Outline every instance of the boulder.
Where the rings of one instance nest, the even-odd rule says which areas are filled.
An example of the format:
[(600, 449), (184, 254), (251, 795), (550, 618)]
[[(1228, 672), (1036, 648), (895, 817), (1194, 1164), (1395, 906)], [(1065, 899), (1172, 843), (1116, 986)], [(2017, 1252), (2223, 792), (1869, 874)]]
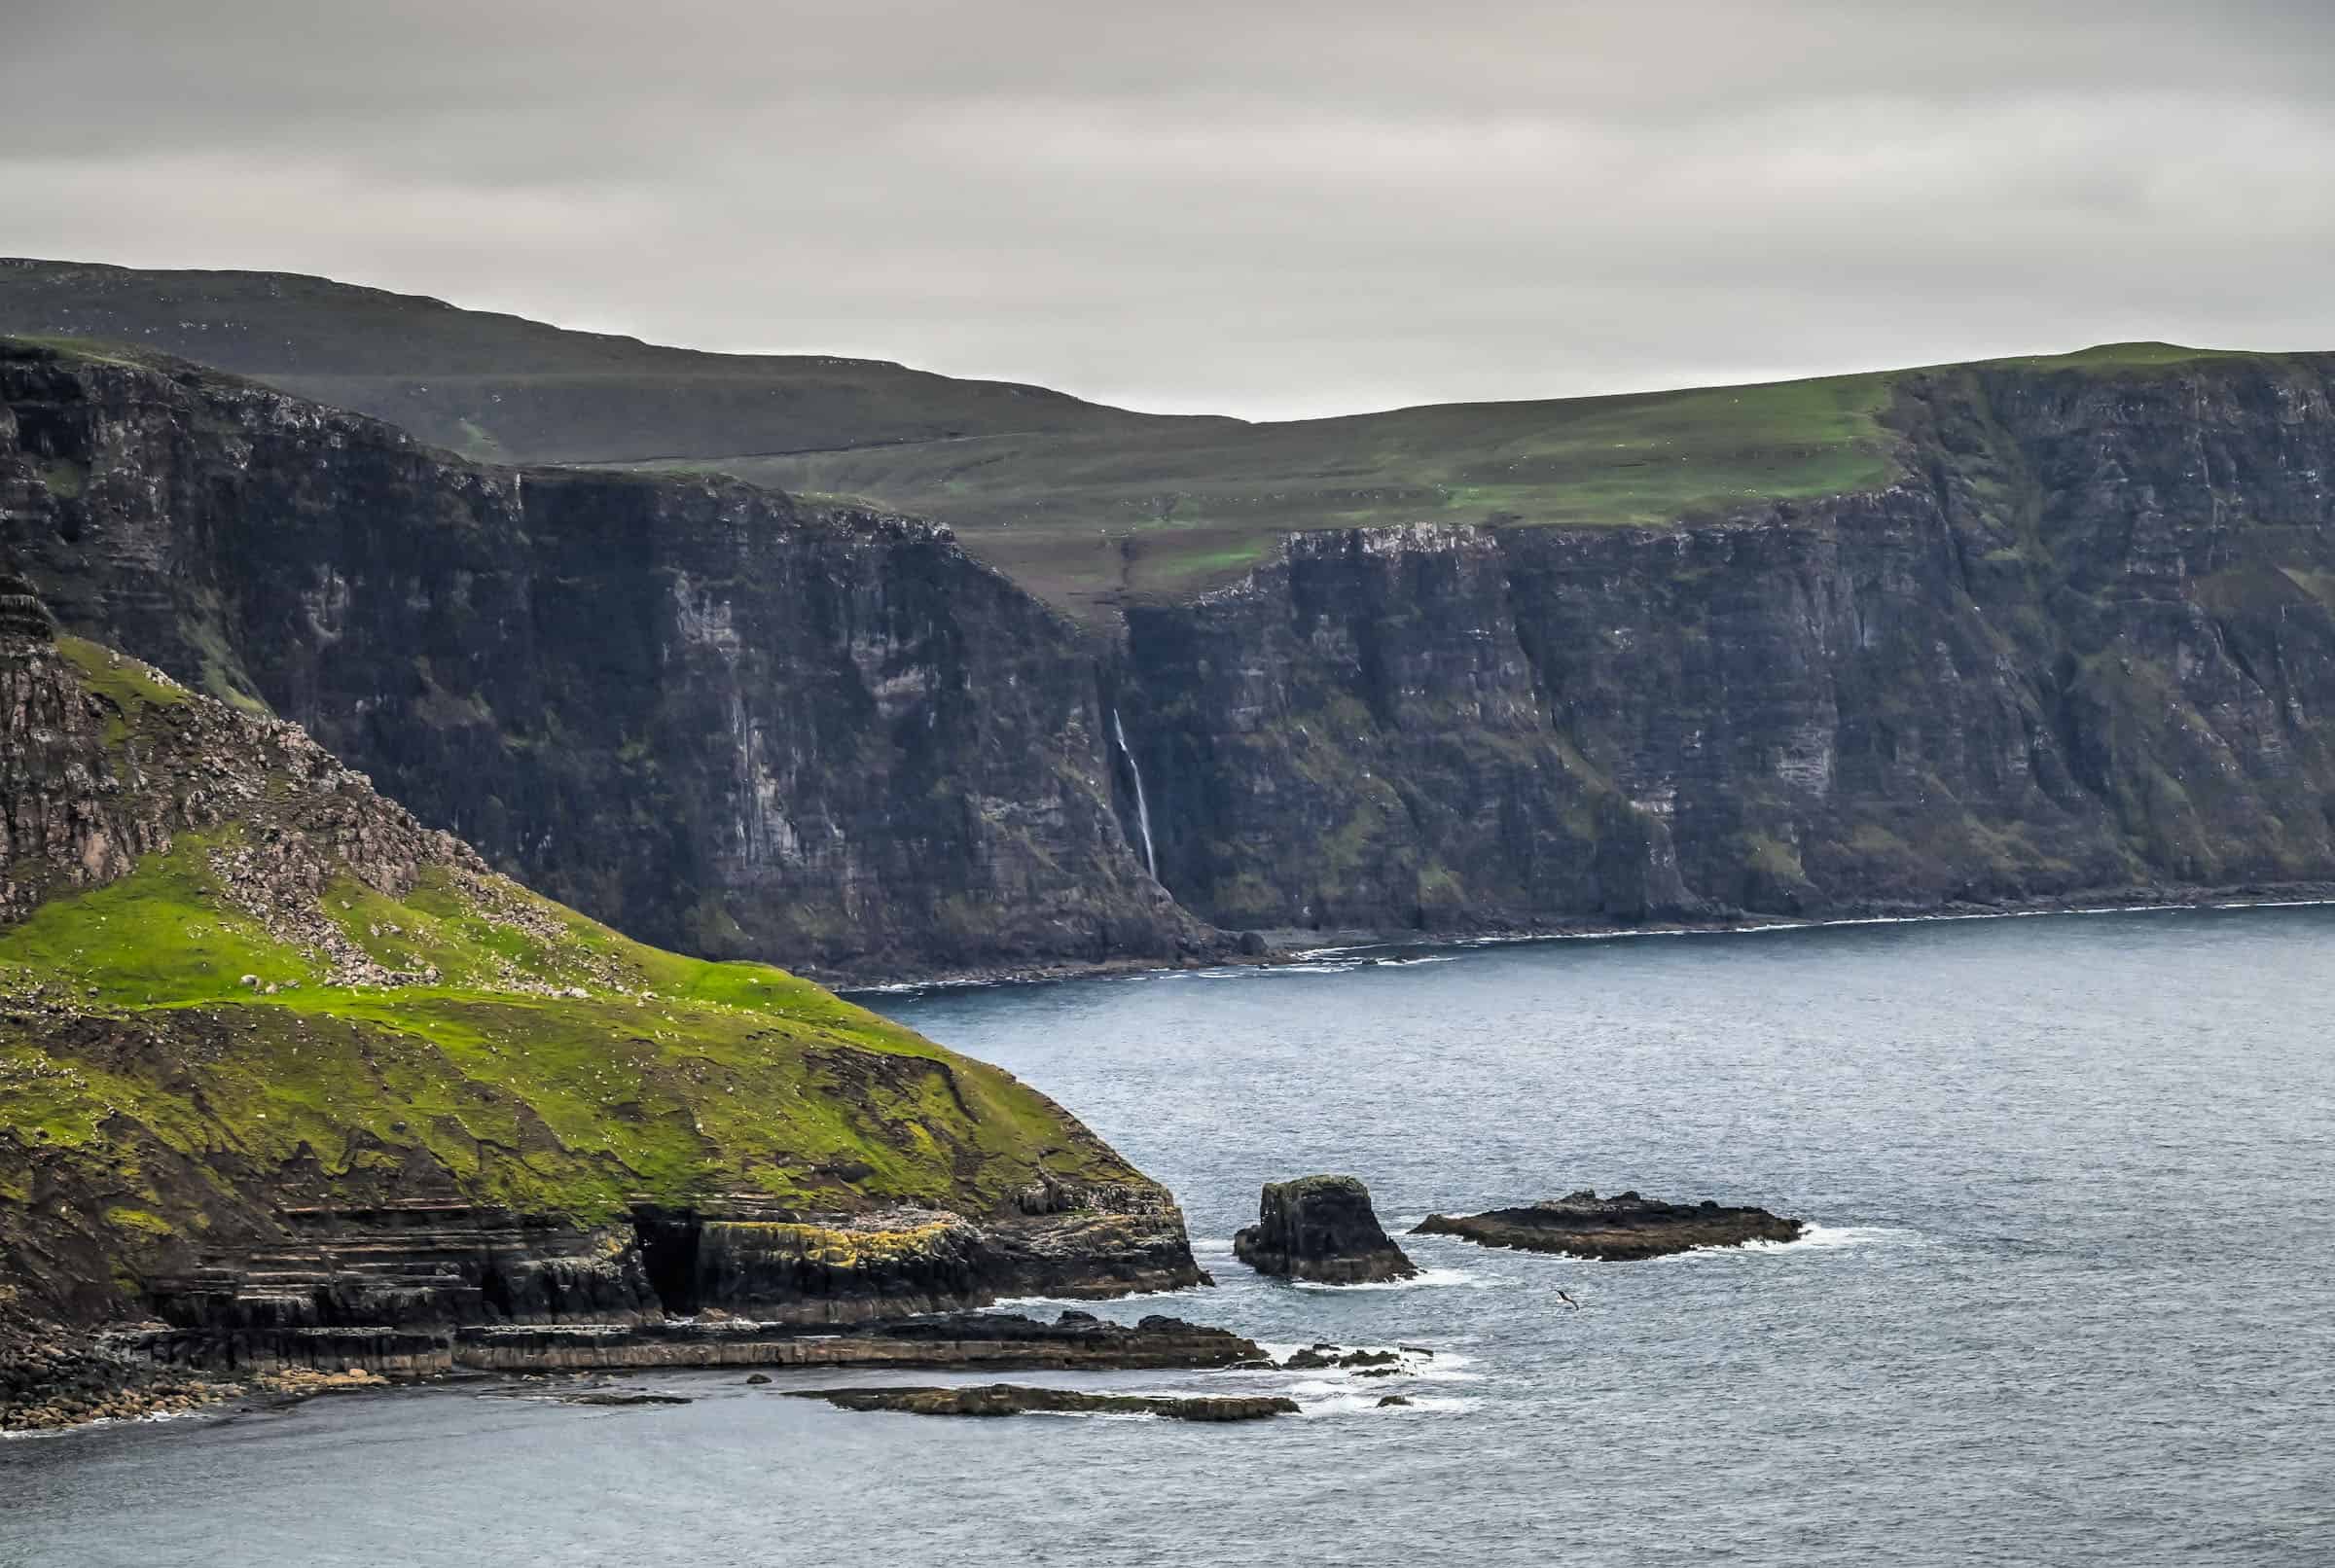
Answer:
[(1234, 1241), (1235, 1255), (1259, 1272), (1318, 1283), (1352, 1284), (1400, 1280), (1415, 1276), (1419, 1270), (1379, 1226), (1365, 1184), (1350, 1175), (1317, 1175), (1266, 1185), (1262, 1190), (1258, 1224), (1239, 1231)]

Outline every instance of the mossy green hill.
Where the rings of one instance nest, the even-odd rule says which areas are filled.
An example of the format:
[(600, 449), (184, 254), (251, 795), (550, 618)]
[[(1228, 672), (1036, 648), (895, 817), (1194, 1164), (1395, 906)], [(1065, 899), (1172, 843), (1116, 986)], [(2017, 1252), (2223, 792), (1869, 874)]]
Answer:
[(629, 1214), (742, 1205), (782, 1221), (916, 1210), (908, 1231), (1023, 1215), (1031, 1193), (1156, 1189), (1054, 1103), (1002, 1071), (966, 1059), (778, 969), (699, 961), (643, 945), (490, 872), (451, 836), (426, 830), (289, 726), (231, 709), (94, 643), (0, 640), (1, 793), (10, 808), (0, 929), (0, 1276), (15, 1306), (77, 1320), (146, 1309), (176, 1280), (280, 1240), (286, 1211), (427, 1203), (506, 1211), (583, 1236), (621, 1229)]

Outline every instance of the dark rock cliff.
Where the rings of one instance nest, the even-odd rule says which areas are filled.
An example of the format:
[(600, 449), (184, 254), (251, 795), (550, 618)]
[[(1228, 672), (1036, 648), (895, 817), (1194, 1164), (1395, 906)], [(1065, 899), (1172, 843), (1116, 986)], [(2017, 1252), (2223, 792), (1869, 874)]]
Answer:
[[(1900, 376), (1890, 413), (1900, 481), (1878, 492), (1764, 506), (1664, 529), (1411, 529), (1296, 534), (1248, 580), (1191, 603), (1131, 609), (1123, 646), (1099, 647), (926, 525), (731, 484), (476, 467), (419, 446), (387, 427), (209, 374), (15, 347), (0, 351), (0, 527), (68, 628), (106, 635), (212, 691), (255, 694), (503, 868), (648, 940), (855, 978), (1211, 953), (1215, 926), (1463, 929), (1765, 914), (1850, 914), (2335, 881), (2335, 762), (2322, 710), (2335, 700), (2335, 427), (2328, 358), (2234, 356), (2101, 372), (2004, 365)], [(1147, 876), (1134, 788), (1139, 768), (1159, 881)]]
[(257, 696), (521, 878), (649, 940), (713, 956), (775, 956), (811, 974), (881, 975), (1126, 957), (1170, 959), (1212, 939), (1145, 875), (1117, 820), (1096, 660), (1061, 620), (925, 524), (866, 511), (813, 507), (741, 485), (474, 467), (415, 444), (393, 428), (211, 374), (0, 348), (0, 529), (67, 628), (113, 640), (216, 695)]

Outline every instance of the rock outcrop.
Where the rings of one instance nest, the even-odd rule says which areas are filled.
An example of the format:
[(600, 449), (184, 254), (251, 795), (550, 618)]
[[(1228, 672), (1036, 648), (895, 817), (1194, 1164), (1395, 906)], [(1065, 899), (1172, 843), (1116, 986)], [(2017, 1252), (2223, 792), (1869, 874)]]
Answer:
[(974, 1417), (1011, 1416), (1029, 1412), (1143, 1414), (1187, 1421), (1213, 1422), (1245, 1421), (1300, 1412), (1296, 1402), (1283, 1396), (1152, 1396), (1097, 1394), (1060, 1388), (995, 1384), (970, 1387), (873, 1387), (789, 1392), (793, 1397), (823, 1400), (844, 1409)]
[(1415, 1276), (1419, 1269), (1383, 1229), (1373, 1211), (1366, 1186), (1353, 1176), (1317, 1175), (1264, 1185), (1258, 1224), (1239, 1230), (1234, 1239), (1235, 1256), (1262, 1273), (1320, 1283), (1350, 1284), (1399, 1280)]
[(1686, 1205), (1643, 1198), (1634, 1191), (1603, 1198), (1586, 1190), (1527, 1206), (1461, 1216), (1429, 1215), (1412, 1233), (1451, 1235), (1489, 1246), (1554, 1253), (1603, 1261), (1637, 1261), (1697, 1249), (1733, 1247), (1753, 1241), (1787, 1242), (1801, 1237), (1806, 1223), (1754, 1207), (1724, 1207), (1711, 1200)]

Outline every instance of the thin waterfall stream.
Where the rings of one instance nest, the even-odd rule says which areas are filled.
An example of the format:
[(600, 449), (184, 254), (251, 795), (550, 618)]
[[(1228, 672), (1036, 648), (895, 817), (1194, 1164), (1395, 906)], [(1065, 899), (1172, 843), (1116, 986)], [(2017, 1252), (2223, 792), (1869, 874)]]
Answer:
[(1113, 707), (1112, 718), (1115, 737), (1119, 748), (1127, 762), (1132, 778), (1140, 835), (1148, 872), (1157, 881), (1158, 872), (1144, 788), (1138, 765), (1129, 745), (1119, 711)]

